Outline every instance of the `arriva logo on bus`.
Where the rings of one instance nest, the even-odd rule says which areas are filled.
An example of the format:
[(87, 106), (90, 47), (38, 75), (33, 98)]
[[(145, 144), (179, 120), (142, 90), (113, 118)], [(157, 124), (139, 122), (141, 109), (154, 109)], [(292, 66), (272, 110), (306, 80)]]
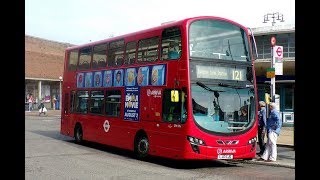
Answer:
[(234, 149), (223, 149), (223, 150), (219, 148), (218, 150), (217, 148), (217, 154), (228, 154), (232, 153), (232, 154), (236, 153), (236, 150)]

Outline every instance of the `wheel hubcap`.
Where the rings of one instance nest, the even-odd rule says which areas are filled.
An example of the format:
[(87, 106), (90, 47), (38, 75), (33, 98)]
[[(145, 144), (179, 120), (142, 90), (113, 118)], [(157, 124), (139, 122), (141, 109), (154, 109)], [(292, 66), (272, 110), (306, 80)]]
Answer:
[(148, 141), (146, 139), (142, 139), (139, 143), (138, 148), (139, 152), (143, 154), (147, 153), (148, 149)]

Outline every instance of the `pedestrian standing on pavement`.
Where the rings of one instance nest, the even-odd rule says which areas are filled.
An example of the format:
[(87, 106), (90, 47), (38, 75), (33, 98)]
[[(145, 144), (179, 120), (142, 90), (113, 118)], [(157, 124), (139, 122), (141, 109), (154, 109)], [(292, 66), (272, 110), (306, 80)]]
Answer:
[(275, 162), (277, 158), (277, 139), (280, 134), (280, 131), (282, 126), (282, 122), (280, 118), (278, 110), (276, 108), (276, 104), (273, 102), (269, 104), (270, 112), (269, 118), (267, 120), (267, 135), (268, 139), (266, 144), (265, 146), (265, 150), (262, 155), (261, 158), (267, 162)]
[(263, 101), (259, 101), (259, 105), (260, 109), (258, 116), (259, 120), (258, 121), (258, 142), (260, 151), (259, 151), (258, 155), (262, 156), (261, 155), (263, 154), (265, 147), (265, 142), (264, 140), (266, 132), (266, 103)]
[(34, 100), (33, 101), (33, 96), (30, 92), (28, 100), (28, 111), (29, 113), (32, 109), (33, 102)]

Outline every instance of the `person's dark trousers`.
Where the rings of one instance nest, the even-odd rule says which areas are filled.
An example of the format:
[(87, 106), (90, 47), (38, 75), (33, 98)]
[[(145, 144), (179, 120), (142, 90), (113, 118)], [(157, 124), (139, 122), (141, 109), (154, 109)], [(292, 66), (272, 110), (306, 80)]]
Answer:
[(264, 140), (265, 136), (265, 132), (263, 132), (263, 127), (258, 127), (258, 140), (260, 151), (258, 154), (262, 155), (264, 151), (265, 147), (265, 144)]

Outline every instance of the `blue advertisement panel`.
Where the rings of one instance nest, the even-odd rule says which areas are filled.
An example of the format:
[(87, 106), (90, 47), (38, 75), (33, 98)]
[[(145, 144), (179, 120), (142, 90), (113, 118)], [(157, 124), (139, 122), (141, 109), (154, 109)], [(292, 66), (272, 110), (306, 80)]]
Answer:
[(77, 87), (80, 88), (84, 87), (84, 73), (78, 73), (77, 76)]
[(123, 86), (123, 70), (121, 69), (117, 69), (119, 70), (115, 70), (114, 73), (114, 86)]
[(148, 66), (146, 67), (139, 67), (137, 75), (137, 85), (140, 86), (147, 86), (149, 81), (149, 68)]
[(129, 87), (125, 87), (125, 91), (124, 116), (124, 120), (140, 121), (139, 120), (139, 103), (140, 101), (139, 96), (140, 90), (139, 86), (132, 87), (128, 86)]
[(136, 78), (136, 69), (134, 68), (128, 68), (127, 70), (126, 68), (125, 78), (124, 83), (125, 81), (125, 86), (135, 86), (136, 82), (135, 80)]
[(164, 85), (165, 83), (165, 72), (166, 68), (165, 67), (167, 66), (163, 65), (155, 65), (157, 66), (152, 66), (151, 76), (150, 81), (151, 81), (151, 85)]
[(106, 87), (111, 87), (112, 85), (112, 78), (113, 80), (112, 75), (112, 70), (107, 70), (109, 71), (104, 71), (103, 76), (103, 86)]
[(102, 72), (98, 71), (100, 72), (94, 72), (94, 87), (101, 87), (102, 85)]
[(91, 72), (86, 72), (85, 75), (85, 87), (92, 87), (92, 78), (93, 80), (92, 76), (93, 78), (93, 73)]

